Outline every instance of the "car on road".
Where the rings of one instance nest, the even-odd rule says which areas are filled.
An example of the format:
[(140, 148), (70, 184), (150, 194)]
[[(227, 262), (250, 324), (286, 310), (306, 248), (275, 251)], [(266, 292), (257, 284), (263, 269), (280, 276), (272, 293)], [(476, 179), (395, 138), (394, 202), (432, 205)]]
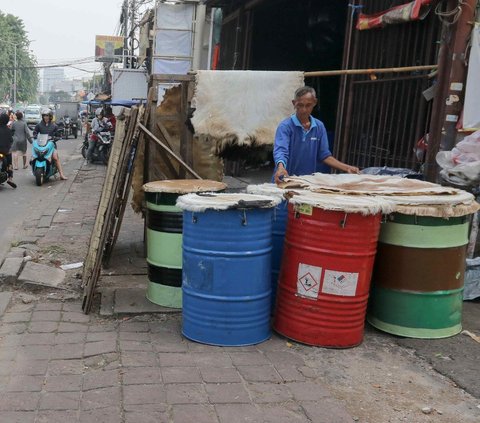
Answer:
[(41, 107), (37, 106), (30, 106), (25, 109), (24, 113), (24, 117), (25, 121), (30, 129), (33, 129), (41, 120), (42, 119), (41, 114)]

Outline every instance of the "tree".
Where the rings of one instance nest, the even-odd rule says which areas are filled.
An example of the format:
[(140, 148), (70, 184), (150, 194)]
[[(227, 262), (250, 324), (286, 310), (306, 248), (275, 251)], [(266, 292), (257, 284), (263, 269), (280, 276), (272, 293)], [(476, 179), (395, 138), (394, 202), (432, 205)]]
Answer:
[(13, 44), (16, 44), (17, 82), (17, 102), (22, 102), (34, 100), (36, 96), (38, 83), (38, 73), (36, 67), (36, 60), (29, 50), (29, 42), (23, 21), (19, 18), (10, 14), (5, 14), (0, 11), (0, 101), (7, 99), (13, 100), (13, 91), (15, 55), (15, 48)]

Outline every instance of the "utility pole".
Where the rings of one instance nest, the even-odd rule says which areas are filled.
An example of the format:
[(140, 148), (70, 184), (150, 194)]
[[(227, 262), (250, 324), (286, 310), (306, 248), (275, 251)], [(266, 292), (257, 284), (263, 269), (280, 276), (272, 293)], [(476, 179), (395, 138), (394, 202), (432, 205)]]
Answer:
[(121, 16), (122, 20), (122, 34), (124, 38), (123, 59), (123, 66), (125, 69), (127, 64), (128, 46), (127, 38), (128, 30), (128, 0), (124, 0), (122, 7), (122, 12)]
[(437, 182), (438, 166), (436, 162), (436, 153), (441, 150), (451, 150), (455, 144), (457, 133), (456, 125), (462, 111), (465, 92), (465, 85), (467, 73), (467, 69), (465, 53), (474, 23), (475, 11), (477, 0), (466, 0), (459, 6), (457, 1), (450, 0), (447, 4), (448, 10), (454, 10), (458, 8), (460, 14), (455, 24), (443, 23), (441, 52), (439, 56), (439, 72), (436, 93), (432, 110), (432, 117), (430, 127), (425, 172), (427, 181)]
[(130, 53), (129, 51), (130, 59), (130, 68), (133, 68), (134, 47), (135, 19), (135, 14), (136, 2), (135, 0), (131, 0), (130, 5), (130, 10), (131, 14), (130, 19)]
[(14, 83), (13, 81), (14, 86), (13, 97), (14, 106), (16, 109), (17, 101), (17, 44), (13, 44), (14, 46)]

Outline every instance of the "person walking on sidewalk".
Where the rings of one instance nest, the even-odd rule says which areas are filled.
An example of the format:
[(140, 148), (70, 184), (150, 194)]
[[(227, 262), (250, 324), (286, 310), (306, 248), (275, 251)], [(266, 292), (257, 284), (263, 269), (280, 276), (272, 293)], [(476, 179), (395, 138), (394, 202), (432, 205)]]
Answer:
[(23, 157), (23, 169), (26, 169), (28, 167), (27, 162), (27, 141), (32, 144), (32, 137), (29, 129), (26, 123), (23, 119), (23, 113), (17, 110), (16, 115), (17, 120), (13, 122), (11, 128), (13, 135), (13, 147), (12, 145), (13, 164), (14, 170), (17, 170), (19, 166), (19, 157)]
[(357, 167), (348, 165), (334, 158), (329, 150), (327, 134), (324, 124), (319, 120), (310, 115), (317, 103), (316, 92), (312, 87), (305, 86), (296, 90), (292, 103), (296, 112), (280, 123), (277, 129), (275, 136), (273, 155), (275, 164), (274, 179), (276, 184), (281, 183), (284, 177), (291, 175), (308, 175), (319, 171), (319, 167), (322, 162), (335, 169), (348, 173), (360, 173)]
[(17, 185), (13, 181), (12, 157), (11, 152), (11, 148), (13, 143), (13, 139), (11, 131), (8, 127), (9, 117), (5, 112), (0, 115), (0, 153), (4, 155), (6, 159), (5, 161), (6, 165), (6, 171), (8, 176), (7, 183), (9, 185), (13, 188), (17, 188)]

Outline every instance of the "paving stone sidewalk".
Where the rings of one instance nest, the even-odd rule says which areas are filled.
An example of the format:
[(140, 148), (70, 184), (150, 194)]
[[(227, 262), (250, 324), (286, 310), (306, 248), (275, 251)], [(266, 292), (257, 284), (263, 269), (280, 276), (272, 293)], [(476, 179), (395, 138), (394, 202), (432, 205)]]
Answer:
[(69, 422), (122, 423), (173, 422), (177, 423), (296, 422), (340, 423), (352, 421), (342, 403), (335, 401), (325, 389), (314, 370), (306, 365), (302, 355), (284, 339), (274, 336), (268, 341), (256, 346), (229, 348), (209, 346), (191, 342), (181, 336), (181, 320), (179, 315), (138, 316), (132, 319), (101, 319), (94, 315), (87, 316), (82, 313), (80, 302), (66, 302), (44, 301), (28, 304), (13, 301), (1, 319), (0, 336), (0, 422), (43, 423)]
[[(190, 423), (293, 422), (343, 423), (352, 421), (343, 404), (332, 398), (315, 371), (305, 363), (302, 348), (274, 335), (269, 341), (256, 346), (233, 348), (214, 347), (187, 341), (181, 334), (181, 315), (141, 315), (130, 318), (103, 318), (95, 313), (87, 316), (82, 313), (80, 300), (68, 301), (51, 301), (44, 295), (24, 304), (25, 295), (15, 291), (0, 320), (0, 422), (38, 423), (75, 422), (115, 423), (186, 422)], [(105, 173), (105, 167), (80, 165), (77, 175), (66, 183), (56, 202), (30, 219), (22, 239), (29, 239), (43, 255), (43, 261), (50, 259), (52, 266), (85, 256)], [(124, 267), (135, 265), (135, 261), (127, 260), (133, 236), (141, 240), (141, 231), (136, 227), (129, 227), (131, 214), (127, 213), (119, 240), (117, 251)], [(3, 292), (8, 301), (12, 294)]]

